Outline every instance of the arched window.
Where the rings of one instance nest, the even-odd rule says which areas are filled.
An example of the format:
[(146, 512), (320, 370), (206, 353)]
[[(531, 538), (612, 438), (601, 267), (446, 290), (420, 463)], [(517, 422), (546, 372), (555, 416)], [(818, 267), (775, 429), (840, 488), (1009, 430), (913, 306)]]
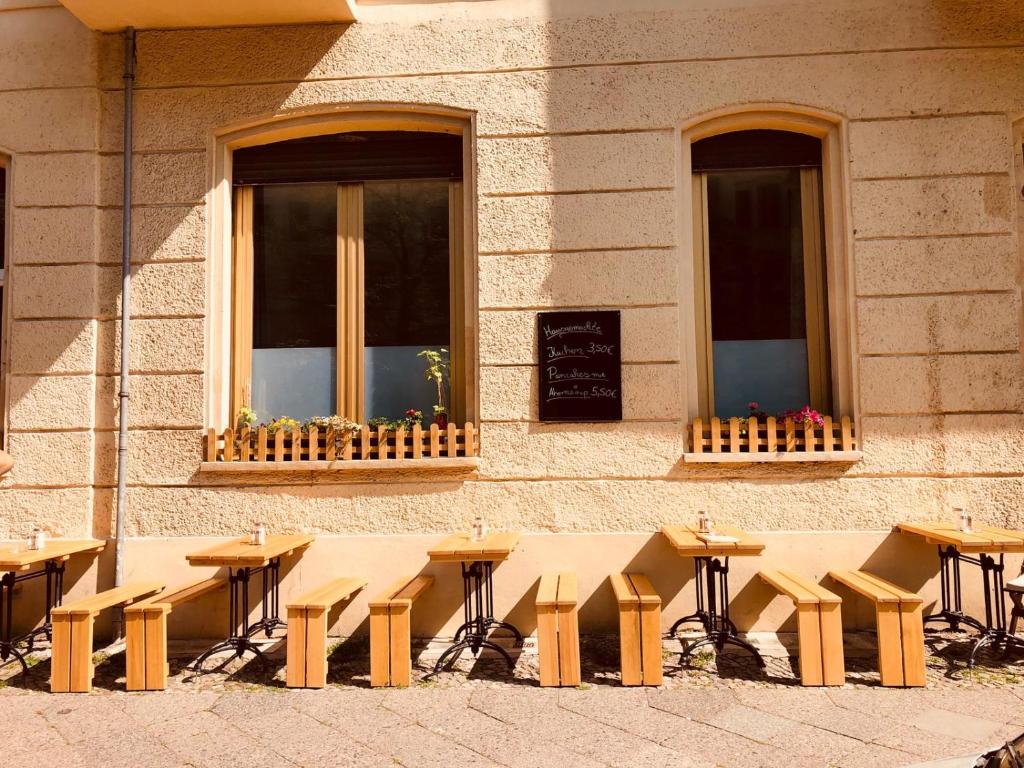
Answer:
[(833, 126), (804, 118), (763, 114), (726, 116), (684, 132), (691, 180), (692, 264), (694, 323), (690, 415), (694, 417), (747, 417), (752, 403), (757, 403), (756, 411), (776, 415), (808, 406), (827, 415), (852, 415), (852, 382), (842, 216), (838, 199), (837, 133)]
[[(298, 420), (337, 414), (363, 424), (375, 418), (398, 421), (410, 410), (422, 412), (425, 425), (434, 421), (435, 406), (444, 405), (451, 420), (472, 420), (475, 412), (470, 395), (475, 344), (468, 338), (463, 167), (465, 137), (461, 126), (448, 119), (440, 129), (423, 120), (426, 130), (383, 119), (353, 121), (353, 130), (295, 136), (295, 130), (284, 128), (281, 141), (247, 140), (230, 149), (231, 231), (230, 294), (230, 393), (217, 421), (230, 423), (242, 406), (252, 408), (259, 422), (286, 416)], [(441, 392), (425, 375), (428, 362), (423, 353), (439, 355), (450, 369)]]
[(774, 414), (809, 406), (824, 413), (832, 412), (828, 346), (828, 322), (821, 197), (821, 141), (815, 137), (775, 130), (751, 130), (721, 134), (695, 142), (692, 147), (693, 186), (700, 253), (695, 263), (703, 301), (705, 336), (699, 355), (705, 379), (703, 389), (709, 415), (746, 416), (748, 403), (758, 402), (761, 409)]

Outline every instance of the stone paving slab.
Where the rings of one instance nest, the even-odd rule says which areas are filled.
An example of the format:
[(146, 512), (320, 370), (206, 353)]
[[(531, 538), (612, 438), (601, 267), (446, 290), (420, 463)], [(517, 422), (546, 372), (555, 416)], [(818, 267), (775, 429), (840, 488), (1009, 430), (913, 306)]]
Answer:
[(763, 672), (743, 656), (703, 654), (684, 667), (675, 666), (679, 642), (665, 640), (666, 682), (659, 688), (622, 688), (618, 683), (616, 638), (584, 638), (583, 685), (572, 689), (540, 689), (535, 653), (513, 648), (517, 666), (512, 671), (497, 657), (461, 658), (450, 671), (429, 675), (437, 648), (421, 648), (411, 689), (369, 689), (366, 643), (358, 640), (341, 643), (332, 654), (328, 687), (320, 691), (289, 690), (283, 686), (283, 645), (268, 641), (269, 665), (233, 660), (217, 672), (197, 677), (185, 667), (202, 646), (178, 647), (167, 692), (125, 693), (122, 649), (116, 646), (101, 651), (94, 693), (49, 695), (46, 651), (37, 654), (29, 676), (9, 667), (0, 671), (0, 767), (149, 766), (159, 768), (296, 766), (524, 768), (605, 768), (610, 767), (709, 768), (723, 766), (778, 768), (885, 768), (983, 751), (1024, 732), (1024, 659), (988, 658), (974, 674), (966, 671), (961, 650), (970, 644), (935, 635), (929, 638), (928, 683), (926, 689), (884, 689), (879, 686), (872, 653), (862, 653), (865, 638), (854, 639), (847, 685), (839, 688), (802, 688), (796, 683), (795, 662), (782, 642)]

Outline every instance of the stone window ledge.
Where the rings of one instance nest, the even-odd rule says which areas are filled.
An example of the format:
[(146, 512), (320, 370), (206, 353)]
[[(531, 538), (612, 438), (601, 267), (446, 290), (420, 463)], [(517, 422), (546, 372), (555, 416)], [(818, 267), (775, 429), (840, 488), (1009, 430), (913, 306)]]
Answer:
[(408, 459), (382, 459), (323, 461), (241, 462), (203, 461), (199, 467), (200, 482), (216, 484), (306, 483), (366, 482), (463, 480), (476, 476), (479, 468), (479, 457), (472, 456)]
[(822, 462), (845, 463), (856, 463), (862, 459), (862, 452), (858, 450), (850, 451), (818, 451), (813, 453), (777, 451), (773, 452), (747, 453), (683, 453), (683, 462), (691, 464), (708, 463), (736, 464), (771, 463), (815, 463)]

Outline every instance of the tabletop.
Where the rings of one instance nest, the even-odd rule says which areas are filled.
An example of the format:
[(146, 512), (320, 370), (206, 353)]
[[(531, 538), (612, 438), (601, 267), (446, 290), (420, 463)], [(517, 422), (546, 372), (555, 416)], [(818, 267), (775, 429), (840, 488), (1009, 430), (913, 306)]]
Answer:
[(759, 555), (765, 547), (764, 543), (754, 538), (745, 532), (730, 525), (716, 524), (714, 533), (737, 538), (736, 542), (703, 541), (697, 525), (666, 525), (662, 527), (662, 533), (681, 556), (696, 557), (722, 557)]
[(924, 538), (929, 543), (954, 546), (958, 551), (966, 553), (1024, 553), (1024, 531), (1011, 530), (982, 524), (975, 525), (970, 533), (960, 531), (958, 526), (950, 523), (932, 522), (899, 523), (895, 528), (899, 532)]
[(458, 533), (449, 536), (428, 551), (430, 560), (450, 562), (499, 561), (505, 560), (515, 548), (519, 539), (519, 534), (515, 532), (492, 532), (481, 541), (474, 541), (469, 533)]
[(35, 564), (41, 563), (52, 560), (66, 560), (75, 554), (88, 552), (97, 553), (103, 550), (106, 545), (105, 541), (94, 539), (85, 539), (79, 540), (55, 538), (46, 540), (43, 548), (38, 550), (31, 550), (27, 548), (27, 543), (0, 550), (0, 571), (13, 571), (26, 570)]
[(278, 534), (267, 536), (265, 545), (250, 545), (248, 536), (241, 538), (219, 543), (211, 547), (186, 555), (187, 561), (192, 565), (205, 566), (210, 565), (234, 567), (260, 567), (266, 565), (274, 558), (290, 555), (297, 550), (305, 548), (313, 542), (314, 536), (307, 534)]

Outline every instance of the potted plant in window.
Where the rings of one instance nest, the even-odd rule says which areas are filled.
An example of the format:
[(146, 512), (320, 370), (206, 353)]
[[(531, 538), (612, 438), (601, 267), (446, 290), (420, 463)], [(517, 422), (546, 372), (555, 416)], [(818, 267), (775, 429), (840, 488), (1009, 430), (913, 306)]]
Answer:
[(449, 420), (446, 383), (449, 378), (450, 364), (448, 348), (426, 349), (417, 354), (426, 360), (425, 378), (435, 383), (437, 390), (437, 404), (433, 406), (434, 416), (434, 422), (442, 429), (446, 428)]

